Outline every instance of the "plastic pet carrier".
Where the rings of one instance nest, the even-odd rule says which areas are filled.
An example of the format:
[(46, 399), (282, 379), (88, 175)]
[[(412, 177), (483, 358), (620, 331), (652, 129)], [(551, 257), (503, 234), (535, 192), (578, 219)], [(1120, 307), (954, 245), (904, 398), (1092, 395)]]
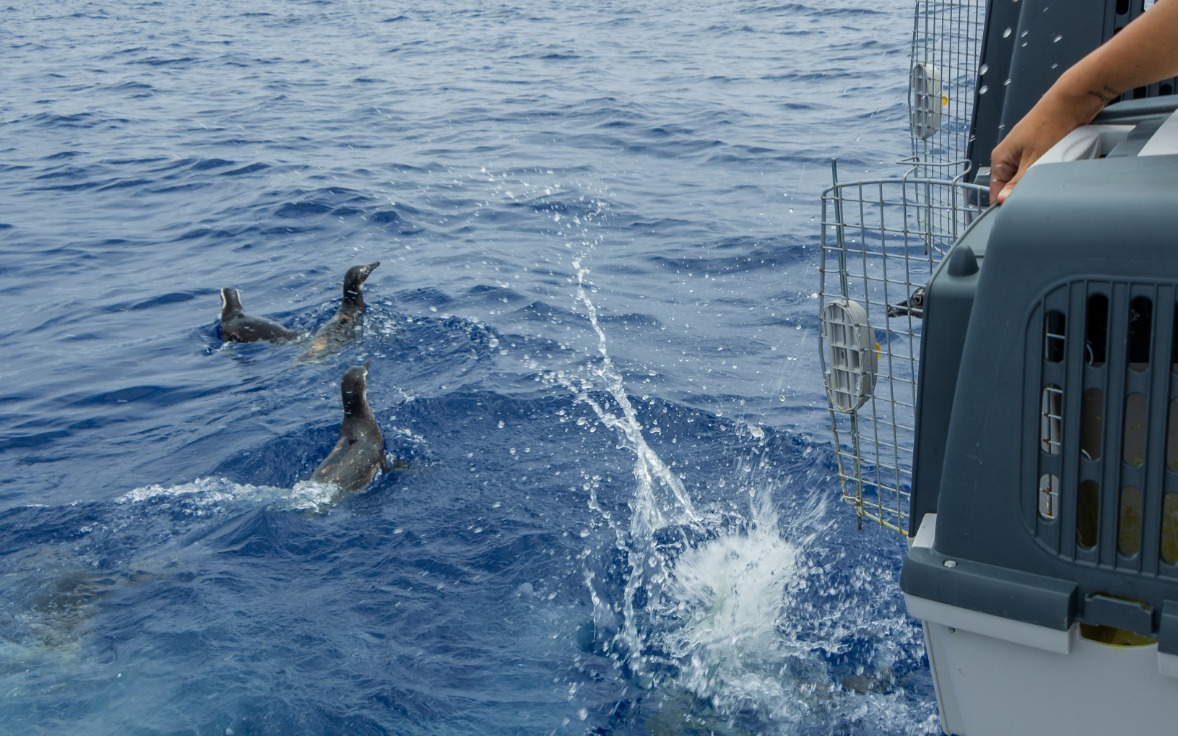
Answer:
[(1178, 116), (1160, 117), (1153, 106), (1134, 116), (1115, 109), (1103, 124), (1078, 131), (1029, 172), (1003, 206), (985, 213), (953, 247), (927, 287), (911, 514), (918, 528), (903, 568), (901, 582), (910, 613), (923, 621), (945, 731), (958, 734), (1058, 733), (1107, 734), (1122, 730), (1170, 733), (1178, 722), (1178, 251), (1173, 250), (1178, 218)]
[[(842, 490), (859, 517), (910, 535), (900, 583), (911, 614), (922, 621), (944, 731), (959, 735), (1171, 733), (1178, 722), (1178, 119), (1172, 81), (1133, 91), (1039, 159), (1002, 207), (984, 208), (989, 150), (1063, 70), (1150, 6), (1137, 0), (1077, 0), (1064, 10), (1042, 0), (1001, 1), (988, 6), (972, 89), (939, 62), (919, 55), (940, 48), (922, 37), (920, 13), (973, 15), (973, 4), (919, 4), (910, 97), (915, 162), (910, 176), (883, 182), (838, 182), (823, 195), (821, 350)], [(973, 100), (968, 136), (939, 139), (961, 114), (950, 115), (950, 99), (965, 93)], [(957, 144), (966, 163), (952, 165)]]

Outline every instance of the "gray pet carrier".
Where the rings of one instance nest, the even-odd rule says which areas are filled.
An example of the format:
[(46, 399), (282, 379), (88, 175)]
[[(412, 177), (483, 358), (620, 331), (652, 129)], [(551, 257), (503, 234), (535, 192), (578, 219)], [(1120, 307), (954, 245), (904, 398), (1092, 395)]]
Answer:
[[(985, 209), (990, 149), (1066, 68), (1153, 4), (1135, 0), (1078, 0), (1061, 5), (1043, 0), (991, 2), (982, 32), (975, 3), (918, 3), (910, 97), (914, 160), (909, 176), (887, 181), (836, 183), (823, 196), (822, 355), (843, 493), (859, 516), (910, 535), (900, 582), (910, 613), (922, 621), (944, 731), (962, 735), (1170, 733), (1178, 722), (1178, 114), (1173, 79), (1134, 91), (1044, 155), (1002, 207)], [(972, 53), (953, 49), (981, 32), (977, 75), (961, 75)]]

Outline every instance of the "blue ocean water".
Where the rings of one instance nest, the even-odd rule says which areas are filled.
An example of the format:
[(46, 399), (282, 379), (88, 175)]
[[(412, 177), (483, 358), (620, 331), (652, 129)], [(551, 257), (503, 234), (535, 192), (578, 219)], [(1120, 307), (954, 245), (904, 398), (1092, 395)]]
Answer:
[[(911, 6), (865, 2), (538, 1), (214, 0), (207, 2), (46, 0), (6, 6), (0, 31), (0, 301), (0, 723), (5, 734), (939, 734), (919, 626), (905, 615), (897, 583), (903, 540), (856, 526), (838, 496), (817, 356), (818, 198), (837, 155), (844, 178), (877, 174), (907, 153), (905, 89)], [(221, 345), (219, 287), (240, 288), (246, 311), (312, 330), (333, 313), (348, 266), (375, 261), (362, 339), (322, 361), (299, 361), (300, 345)], [(335, 506), (305, 480), (338, 436), (342, 372), (369, 360), (369, 400), (401, 467)]]

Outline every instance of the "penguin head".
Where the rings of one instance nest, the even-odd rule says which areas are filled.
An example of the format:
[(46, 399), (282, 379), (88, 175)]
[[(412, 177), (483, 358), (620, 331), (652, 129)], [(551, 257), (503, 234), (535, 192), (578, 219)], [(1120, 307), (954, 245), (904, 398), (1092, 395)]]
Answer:
[(346, 416), (361, 410), (367, 407), (366, 391), (367, 387), (367, 373), (370, 361), (362, 365), (349, 368), (342, 379), (341, 386), (342, 401)]
[(344, 278), (343, 300), (345, 305), (353, 306), (362, 309), (364, 305), (362, 286), (368, 277), (381, 263), (375, 261), (374, 263), (354, 266), (347, 271)]
[(222, 302), (222, 318), (242, 313), (242, 309), (238, 289), (226, 287), (220, 290)]

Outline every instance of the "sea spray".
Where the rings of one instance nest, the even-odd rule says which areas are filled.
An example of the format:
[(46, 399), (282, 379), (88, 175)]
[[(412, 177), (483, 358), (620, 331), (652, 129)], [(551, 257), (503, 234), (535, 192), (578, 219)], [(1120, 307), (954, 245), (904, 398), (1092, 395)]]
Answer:
[(617, 549), (625, 558), (624, 587), (620, 601), (614, 601), (595, 590), (592, 575), (588, 581), (595, 603), (595, 623), (603, 630), (617, 626), (612, 649), (619, 650), (628, 669), (639, 679), (648, 678), (663, 658), (651, 645), (650, 633), (652, 605), (660, 596), (659, 589), (668, 581), (673, 552), (658, 545), (657, 538), (663, 530), (676, 530), (683, 534), (698, 535), (706, 531), (706, 525), (696, 510), (682, 482), (646, 441), (637, 411), (626, 392), (624, 383), (609, 354), (606, 336), (598, 321), (596, 308), (589, 296), (585, 282), (589, 272), (577, 258), (572, 263), (577, 272), (577, 299), (584, 308), (597, 339), (597, 358), (588, 370), (589, 378), (576, 382), (562, 375), (556, 379), (574, 392), (576, 402), (588, 406), (602, 424), (618, 433), (634, 456), (635, 491), (629, 505), (631, 512), (628, 528), (608, 520), (617, 537)]
[[(598, 321), (596, 309), (585, 288), (585, 278), (589, 272), (578, 259), (572, 263), (577, 270), (577, 298), (586, 309), (590, 323), (598, 339), (597, 347), (600, 361), (592, 371), (593, 375), (604, 382), (604, 387), (617, 404), (620, 414), (611, 413), (586, 390), (577, 392), (576, 400), (590, 407), (605, 426), (622, 434), (636, 457), (634, 471), (637, 483), (631, 528), (632, 535), (637, 538), (647, 538), (655, 530), (673, 524), (684, 523), (699, 527), (700, 519), (682, 482), (662, 460), (646, 441), (635, 409), (627, 394), (621, 375), (614, 367), (607, 349), (606, 336)], [(655, 494), (658, 488), (668, 490), (673, 498), (673, 503), (661, 503)]]
[[(615, 532), (624, 586), (611, 597), (595, 571), (585, 572), (594, 607), (594, 627), (597, 632), (613, 631), (613, 641), (602, 644), (643, 687), (675, 688), (709, 705), (722, 717), (739, 712), (780, 712), (796, 699), (796, 684), (786, 671), (794, 659), (812, 659), (808, 646), (785, 634), (782, 616), (790, 587), (803, 573), (800, 548), (783, 539), (767, 481), (741, 460), (749, 507), (737, 513), (697, 509), (682, 481), (646, 440), (642, 423), (608, 351), (607, 338), (586, 285), (589, 270), (576, 259), (576, 296), (597, 338), (596, 356), (580, 380), (561, 373), (549, 378), (572, 391), (577, 402), (589, 407), (602, 425), (616, 432), (633, 455), (635, 484), (627, 526), (610, 518), (598, 505), (591, 487), (590, 504)], [(824, 515), (819, 501), (791, 525), (804, 525)], [(749, 431), (750, 441), (763, 442), (764, 432)]]
[(913, 711), (904, 692), (910, 673), (922, 665), (919, 633), (898, 610), (881, 611), (872, 592), (897, 568), (888, 551), (842, 539), (831, 547), (832, 536), (840, 536), (826, 497), (801, 492), (815, 481), (814, 473), (803, 468), (797, 474), (781, 466), (775, 443), (763, 428), (740, 421), (730, 426), (738, 439), (732, 475), (717, 481), (721, 495), (704, 504), (687, 490), (693, 487), (648, 443), (641, 403), (628, 394), (599, 319), (588, 268), (575, 259), (575, 302), (596, 339), (587, 359), (575, 370), (546, 370), (539, 360), (530, 361), (542, 381), (569, 391), (578, 405), (588, 408), (596, 420), (577, 420), (592, 433), (598, 426), (613, 430), (620, 448), (632, 454), (634, 484), (628, 498), (629, 516), (615, 513), (597, 495), (602, 478), (584, 473), (588, 505), (615, 537), (605, 555), (585, 554), (584, 580), (593, 606), (593, 620), (577, 633), (583, 650), (612, 659), (634, 688), (616, 706), (628, 718), (640, 718), (648, 731), (760, 734), (769, 722), (777, 733), (817, 733), (860, 728), (866, 719), (884, 718), (895, 732), (925, 733), (929, 728), (923, 710)]

